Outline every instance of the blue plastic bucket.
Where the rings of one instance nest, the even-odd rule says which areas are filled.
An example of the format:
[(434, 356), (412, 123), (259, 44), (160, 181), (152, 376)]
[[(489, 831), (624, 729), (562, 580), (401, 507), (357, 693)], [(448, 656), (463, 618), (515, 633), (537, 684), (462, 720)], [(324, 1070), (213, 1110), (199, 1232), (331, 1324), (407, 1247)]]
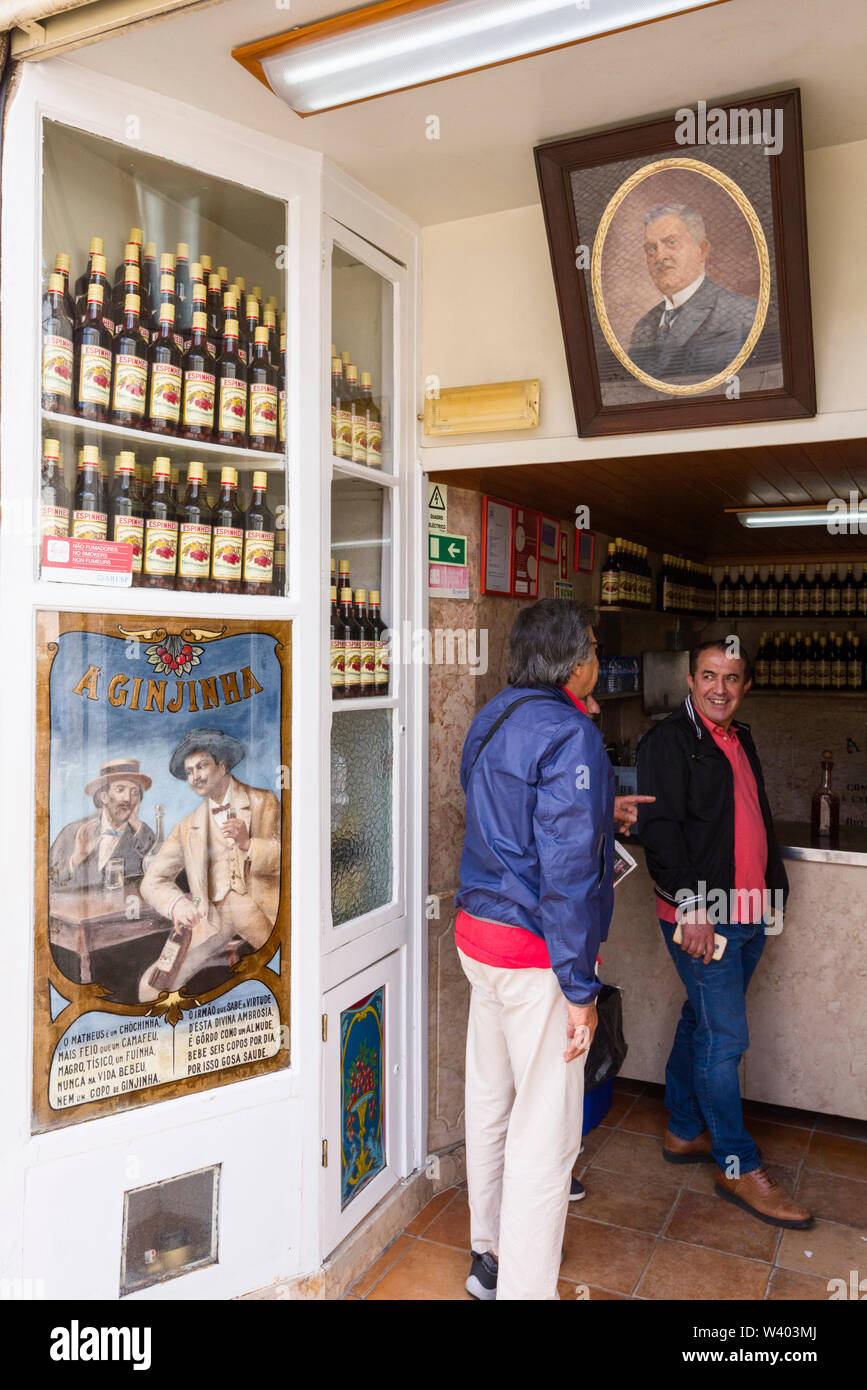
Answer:
[(614, 1077), (584, 1095), (583, 1122), (582, 1134), (586, 1134), (600, 1124), (605, 1118), (611, 1108), (613, 1097)]

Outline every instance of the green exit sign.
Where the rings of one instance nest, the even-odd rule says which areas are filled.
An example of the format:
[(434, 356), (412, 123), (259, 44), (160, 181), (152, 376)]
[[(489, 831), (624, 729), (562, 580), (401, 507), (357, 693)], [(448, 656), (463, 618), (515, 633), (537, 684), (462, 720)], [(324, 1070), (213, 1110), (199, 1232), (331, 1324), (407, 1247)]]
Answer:
[(429, 561), (439, 563), (466, 566), (467, 537), (429, 533)]

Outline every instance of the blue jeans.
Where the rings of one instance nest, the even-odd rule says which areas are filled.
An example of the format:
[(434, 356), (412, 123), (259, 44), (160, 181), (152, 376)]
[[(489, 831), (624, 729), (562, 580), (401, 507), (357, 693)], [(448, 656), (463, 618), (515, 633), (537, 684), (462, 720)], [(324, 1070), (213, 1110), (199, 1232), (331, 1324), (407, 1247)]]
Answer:
[[(674, 924), (660, 920), (665, 941), (687, 993), (666, 1068), (666, 1106), (669, 1112), (671, 1133), (687, 1141), (695, 1138), (707, 1128), (711, 1136), (713, 1157), (719, 1168), (737, 1177), (762, 1166), (760, 1156), (744, 1125), (737, 1067), (749, 1044), (745, 1004), (746, 991), (765, 944), (765, 924), (720, 926), (717, 930), (729, 940), (723, 959), (705, 964), (673, 944)], [(731, 1159), (737, 1158), (740, 1167), (731, 1172)]]

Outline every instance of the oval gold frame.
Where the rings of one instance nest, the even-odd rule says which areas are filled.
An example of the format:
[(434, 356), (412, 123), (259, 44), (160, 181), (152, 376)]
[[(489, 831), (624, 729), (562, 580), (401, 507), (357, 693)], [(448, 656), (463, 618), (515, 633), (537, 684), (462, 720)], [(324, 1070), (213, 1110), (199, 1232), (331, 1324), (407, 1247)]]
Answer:
[[(635, 172), (618, 188), (606, 207), (595, 236), (591, 264), (591, 283), (597, 315), (606, 340), (620, 362), (635, 378), (653, 389), (675, 396), (688, 396), (702, 393), (724, 383), (742, 366), (752, 351), (764, 326), (770, 298), (770, 269), (768, 248), (762, 227), (754, 208), (740, 187), (728, 176), (700, 161), (685, 156), (664, 158)], [(673, 385), (653, 377), (634, 364), (624, 351), (612, 328), (605, 306), (601, 280), (601, 263), (605, 240), (615, 213), (629, 193), (649, 176), (667, 169), (685, 169), (699, 173), (715, 182), (732, 197), (750, 227), (760, 266), (760, 288), (756, 313), (751, 330), (738, 354), (721, 372), (700, 382), (687, 385)]]

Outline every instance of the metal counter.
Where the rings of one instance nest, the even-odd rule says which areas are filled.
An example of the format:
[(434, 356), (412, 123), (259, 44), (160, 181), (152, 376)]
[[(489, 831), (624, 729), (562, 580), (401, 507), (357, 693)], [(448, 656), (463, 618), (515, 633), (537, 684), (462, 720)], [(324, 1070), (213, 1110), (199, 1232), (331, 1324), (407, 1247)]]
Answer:
[(775, 834), (784, 859), (851, 865), (867, 867), (867, 827), (840, 827), (838, 843), (835, 848), (811, 843), (809, 824), (783, 821), (776, 821)]

